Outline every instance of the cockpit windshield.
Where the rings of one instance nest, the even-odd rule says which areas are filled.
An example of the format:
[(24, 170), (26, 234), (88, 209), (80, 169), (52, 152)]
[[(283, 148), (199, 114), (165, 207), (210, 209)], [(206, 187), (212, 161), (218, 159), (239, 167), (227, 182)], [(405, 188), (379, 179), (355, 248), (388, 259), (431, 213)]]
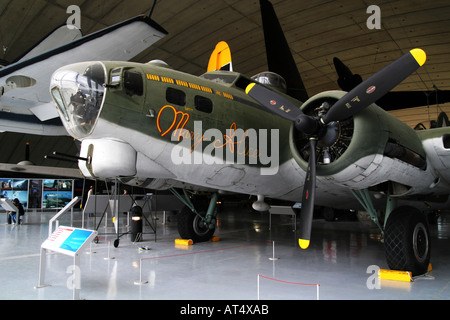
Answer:
[(103, 102), (105, 91), (104, 85), (106, 77), (104, 66), (100, 63), (94, 63), (83, 63), (67, 66), (56, 71), (53, 75), (51, 85), (51, 93), (54, 100), (57, 105), (63, 120), (69, 133), (77, 139), (85, 137), (91, 133), (98, 117)]

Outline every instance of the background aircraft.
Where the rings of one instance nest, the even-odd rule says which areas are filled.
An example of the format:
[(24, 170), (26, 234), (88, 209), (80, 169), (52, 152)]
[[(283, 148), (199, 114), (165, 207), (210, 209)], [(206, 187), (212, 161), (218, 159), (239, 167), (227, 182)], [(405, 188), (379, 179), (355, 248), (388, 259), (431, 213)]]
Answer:
[(134, 57), (165, 36), (167, 32), (160, 26), (148, 17), (142, 16), (137, 16), (83, 37), (81, 35), (81, 31), (75, 28), (69, 28), (65, 25), (57, 29), (21, 57), (15, 62), (0, 69), (0, 131), (16, 132), (58, 136), (67, 134), (59, 118), (48, 90), (51, 75), (57, 69), (66, 64), (94, 59), (127, 61)]

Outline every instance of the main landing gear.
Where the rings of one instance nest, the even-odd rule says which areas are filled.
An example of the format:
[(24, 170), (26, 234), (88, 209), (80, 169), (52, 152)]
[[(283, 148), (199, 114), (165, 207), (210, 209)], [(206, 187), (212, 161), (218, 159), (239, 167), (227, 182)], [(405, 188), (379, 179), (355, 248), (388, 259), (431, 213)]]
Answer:
[(430, 260), (430, 236), (427, 218), (423, 213), (416, 208), (411, 206), (405, 206), (395, 207), (396, 203), (395, 198), (388, 196), (385, 214), (384, 223), (380, 223), (379, 218), (371, 200), (368, 190), (352, 191), (353, 195), (357, 198), (366, 211), (370, 214), (371, 218), (380, 229), (383, 235), (385, 250), (385, 255), (389, 268), (394, 270), (411, 271), (413, 276), (421, 275), (428, 271)]
[(194, 242), (201, 242), (210, 240), (215, 232), (216, 222), (216, 216), (217, 212), (216, 208), (217, 198), (217, 193), (214, 193), (209, 200), (205, 197), (200, 197), (190, 198), (184, 189), (184, 197), (178, 193), (175, 189), (169, 189), (173, 194), (185, 204), (185, 206), (178, 215), (178, 230), (181, 238), (186, 239), (190, 239)]
[(411, 207), (399, 207), (392, 212), (389, 217), (385, 226), (384, 237), (385, 252), (388, 265), (391, 269), (400, 270), (411, 271), (413, 276), (423, 274), (427, 272), (430, 259), (430, 244), (428, 223), (425, 215), (415, 208)]

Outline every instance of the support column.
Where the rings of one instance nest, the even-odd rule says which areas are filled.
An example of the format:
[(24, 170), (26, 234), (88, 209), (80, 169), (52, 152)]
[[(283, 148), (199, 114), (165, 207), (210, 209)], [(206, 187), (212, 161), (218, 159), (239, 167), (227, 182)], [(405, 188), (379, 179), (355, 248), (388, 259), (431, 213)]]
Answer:
[(214, 229), (216, 220), (215, 218), (216, 216), (216, 210), (217, 200), (218, 196), (217, 193), (213, 193), (211, 198), (210, 201), (206, 215), (206, 221), (205, 221), (208, 225), (210, 229)]
[(386, 225), (386, 223), (391, 213), (397, 206), (397, 198), (392, 197), (389, 195), (388, 194), (387, 198), (385, 215), (384, 220), (384, 228)]
[[(373, 203), (369, 193), (368, 189), (356, 190), (352, 190), (353, 189), (350, 190), (353, 195), (363, 207), (369, 214), (373, 222), (378, 226), (382, 233), (384, 233), (384, 226), (381, 226), (379, 222), (377, 213), (373, 205)], [(358, 192), (359, 194), (356, 193)]]

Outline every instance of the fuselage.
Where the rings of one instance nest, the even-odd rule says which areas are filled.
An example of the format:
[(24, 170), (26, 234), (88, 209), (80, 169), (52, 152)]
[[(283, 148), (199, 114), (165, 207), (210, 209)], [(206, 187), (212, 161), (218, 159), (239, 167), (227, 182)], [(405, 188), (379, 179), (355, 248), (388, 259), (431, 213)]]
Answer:
[[(163, 188), (185, 184), (206, 188), (246, 193), (281, 195), (274, 187), (274, 177), (282, 174), (284, 167), (292, 168), (293, 163), (288, 140), (291, 123), (261, 110), (259, 105), (245, 94), (244, 89), (253, 80), (239, 73), (225, 72), (211, 72), (199, 77), (176, 71), (161, 63), (138, 64), (132, 63), (99, 62), (70, 66), (55, 73), (52, 84), (55, 101), (61, 100), (60, 113), (66, 128), (73, 137), (82, 141), (82, 151), (89, 157), (89, 145), (105, 140), (110, 141), (105, 148), (111, 152), (107, 159), (115, 158), (116, 165), (109, 166), (107, 173), (96, 160), (105, 155), (91, 156), (92, 163), (81, 162), (80, 167), (85, 176), (96, 178), (111, 178), (116, 175), (143, 186)], [(85, 101), (77, 104), (75, 100), (80, 91), (90, 95)], [(128, 163), (121, 161), (126, 152), (137, 153)], [(299, 187), (298, 182), (293, 180), (291, 190)], [(279, 184), (286, 187), (286, 179), (281, 179)], [(116, 151), (112, 145), (121, 140)], [(178, 146), (179, 154), (172, 150)], [(136, 161), (136, 165), (126, 165)]]

